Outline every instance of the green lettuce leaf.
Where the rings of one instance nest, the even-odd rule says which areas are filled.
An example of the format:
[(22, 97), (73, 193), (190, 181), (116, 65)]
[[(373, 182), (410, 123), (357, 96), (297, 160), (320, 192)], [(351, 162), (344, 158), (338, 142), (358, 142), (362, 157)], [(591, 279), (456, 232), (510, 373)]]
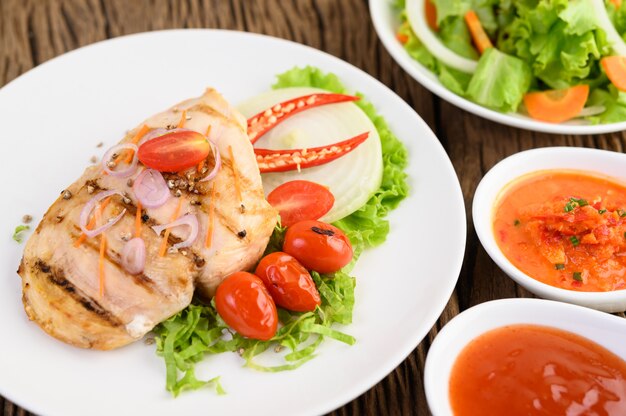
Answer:
[(597, 88), (591, 92), (587, 104), (589, 106), (603, 106), (607, 109), (601, 114), (596, 116), (588, 117), (588, 119), (594, 123), (608, 123), (621, 122), (626, 120), (626, 93), (618, 90), (613, 85), (609, 85), (607, 90)]
[(516, 111), (524, 95), (530, 86), (532, 76), (530, 68), (523, 60), (503, 53), (494, 48), (489, 48), (481, 57), (477, 68), (469, 84), (467, 94), (473, 101), (490, 108), (505, 112)]
[(409, 55), (438, 76), (439, 80), (446, 88), (459, 95), (463, 96), (471, 79), (471, 75), (446, 66), (433, 56), (414, 33), (406, 22), (399, 28), (399, 33), (407, 36), (407, 41), (404, 46), (405, 49)]

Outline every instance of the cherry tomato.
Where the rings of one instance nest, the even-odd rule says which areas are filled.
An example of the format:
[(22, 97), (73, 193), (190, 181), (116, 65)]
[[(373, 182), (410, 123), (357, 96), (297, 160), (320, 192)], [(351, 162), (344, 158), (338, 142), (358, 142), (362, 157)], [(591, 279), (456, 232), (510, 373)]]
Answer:
[(309, 273), (295, 258), (288, 254), (283, 252), (274, 252), (264, 257), (260, 262), (256, 269), (255, 274), (260, 277), (270, 293), (276, 304), (288, 310), (300, 312), (313, 311), (317, 305), (321, 304), (320, 295)]
[(283, 246), (283, 251), (293, 256), (304, 266), (310, 270), (314, 270), (321, 273), (331, 273), (337, 271), (346, 265), (352, 260), (353, 254), (353, 249), (347, 236), (339, 229), (329, 224), (318, 221), (302, 221), (293, 225), (287, 229)]
[(211, 148), (209, 143), (205, 136), (197, 132), (189, 130), (177, 130), (155, 138), (146, 142), (139, 147), (138, 152), (138, 160), (148, 167), (163, 172), (179, 172), (197, 165), (209, 155)]
[(332, 193), (325, 187), (317, 183), (303, 180), (293, 180), (285, 183), (279, 186), (269, 193), (267, 199), (270, 204), (279, 211), (281, 218), (281, 224), (287, 227), (303, 220), (316, 220), (320, 218), (330, 210), (334, 203), (335, 199)]
[(218, 286), (215, 297), (215, 303), (217, 311), (223, 320), (233, 329), (245, 337), (262, 340), (270, 340), (276, 333), (278, 320), (276, 306), (261, 279), (253, 274), (246, 272), (236, 272), (228, 277)]

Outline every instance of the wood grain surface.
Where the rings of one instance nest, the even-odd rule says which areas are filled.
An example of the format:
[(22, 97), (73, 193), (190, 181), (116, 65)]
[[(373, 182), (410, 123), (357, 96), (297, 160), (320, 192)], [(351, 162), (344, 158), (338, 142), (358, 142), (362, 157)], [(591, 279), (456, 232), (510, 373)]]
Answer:
[[(393, 61), (378, 39), (372, 25), (366, 0), (75, 0), (58, 1), (38, 0), (0, 0), (0, 87), (31, 68), (65, 52), (105, 39), (145, 31), (175, 28), (220, 28), (256, 32), (292, 40), (326, 51), (368, 72), (391, 88), (417, 111), (439, 137), (453, 163), (462, 186), (468, 220), (468, 237), (465, 260), (456, 289), (440, 318), (424, 340), (399, 367), (374, 387), (353, 401), (336, 410), (332, 415), (429, 415), (423, 387), (423, 370), (427, 351), (438, 330), (459, 312), (479, 303), (498, 298), (533, 296), (514, 283), (493, 263), (479, 243), (472, 224), (471, 211), (472, 198), (478, 183), (487, 170), (503, 158), (525, 149), (557, 145), (590, 147), (622, 151), (626, 143), (624, 133), (589, 136), (553, 135), (529, 132), (500, 125), (467, 113), (441, 100), (415, 82)], [(0, 396), (0, 408), (5, 416), (30, 415), (26, 411)]]

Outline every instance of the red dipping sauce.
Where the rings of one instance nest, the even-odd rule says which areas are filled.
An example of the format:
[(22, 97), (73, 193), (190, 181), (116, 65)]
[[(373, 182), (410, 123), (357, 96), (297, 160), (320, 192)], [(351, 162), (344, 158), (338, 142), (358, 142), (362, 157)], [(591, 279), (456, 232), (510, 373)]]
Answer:
[(490, 331), (476, 338), (462, 350), (453, 366), (449, 388), (451, 405), (455, 416), (562, 415), (567, 416), (590, 415), (626, 416), (626, 361), (596, 343), (578, 335), (555, 328), (535, 325), (510, 325)]

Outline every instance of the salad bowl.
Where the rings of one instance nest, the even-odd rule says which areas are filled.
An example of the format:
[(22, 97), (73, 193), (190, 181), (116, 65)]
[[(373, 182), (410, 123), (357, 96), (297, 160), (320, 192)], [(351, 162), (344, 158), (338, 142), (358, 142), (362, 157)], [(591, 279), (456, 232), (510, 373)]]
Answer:
[(555, 287), (534, 279), (515, 267), (498, 246), (493, 229), (493, 216), (496, 203), (507, 185), (519, 177), (531, 172), (556, 169), (588, 171), (612, 178), (626, 183), (626, 174), (624, 170), (626, 155), (614, 152), (594, 149), (557, 147), (530, 150), (518, 153), (503, 160), (497, 164), (483, 177), (476, 190), (472, 210), (475, 229), (483, 247), (499, 267), (510, 277), (529, 291), (543, 298), (561, 301), (609, 312), (620, 312), (626, 310), (626, 289), (607, 292), (579, 292)]
[(410, 76), (427, 89), (441, 98), (462, 109), (489, 120), (513, 127), (545, 133), (578, 135), (591, 134), (599, 134), (620, 131), (626, 129), (626, 121), (613, 123), (588, 125), (579, 123), (575, 120), (570, 122), (556, 124), (539, 121), (518, 113), (507, 113), (499, 112), (475, 103), (451, 91), (442, 84), (434, 73), (411, 57), (396, 37), (397, 31), (401, 24), (399, 16), (401, 11), (395, 6), (396, 2), (389, 0), (369, 0), (371, 17), (376, 31), (383, 45), (392, 57)]
[(575, 333), (596, 343), (622, 358), (626, 358), (626, 345), (621, 337), (614, 335), (626, 331), (626, 320), (586, 308), (559, 302), (537, 299), (504, 299), (484, 303), (470, 308), (454, 318), (441, 330), (431, 346), (426, 360), (424, 382), (427, 400), (431, 412), (436, 416), (453, 415), (449, 397), (449, 388), (451, 371), (458, 355), (470, 341), (490, 330), (512, 324), (527, 324), (547, 326)]

